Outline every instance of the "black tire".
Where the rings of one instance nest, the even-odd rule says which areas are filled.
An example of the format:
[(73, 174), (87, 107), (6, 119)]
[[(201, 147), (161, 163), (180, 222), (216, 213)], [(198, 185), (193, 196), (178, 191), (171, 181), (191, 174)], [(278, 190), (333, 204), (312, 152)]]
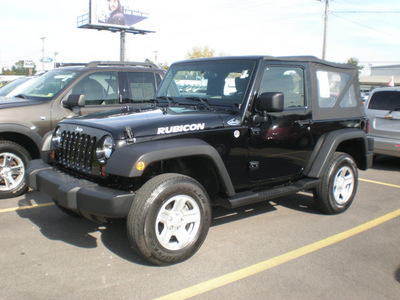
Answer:
[(197, 181), (190, 177), (179, 174), (162, 174), (151, 179), (138, 190), (127, 218), (127, 227), (128, 237), (132, 247), (138, 254), (151, 263), (158, 265), (168, 265), (184, 261), (196, 253), (206, 238), (211, 220), (211, 207), (209, 198), (205, 190)]
[(338, 214), (343, 212), (349, 208), (353, 201), (356, 194), (358, 183), (358, 172), (356, 164), (351, 156), (347, 154), (339, 152), (336, 152), (334, 155), (330, 164), (323, 176), (320, 184), (314, 192), (314, 198), (318, 207), (323, 213), (330, 214)]
[(7, 141), (0, 141), (0, 199), (2, 199), (20, 196), (28, 191), (28, 187), (25, 180), (25, 173), (28, 162), (31, 158), (29, 154), (26, 149), (17, 144), (13, 142)]

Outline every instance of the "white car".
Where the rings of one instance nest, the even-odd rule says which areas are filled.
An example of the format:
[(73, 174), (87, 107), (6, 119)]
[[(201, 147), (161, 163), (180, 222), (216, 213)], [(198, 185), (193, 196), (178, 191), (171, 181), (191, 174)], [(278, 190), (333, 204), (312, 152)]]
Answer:
[(0, 89), (0, 96), (8, 96), (13, 91), (21, 85), (26, 82), (33, 77), (21, 77), (19, 78), (14, 80), (10, 82), (1, 88)]
[(374, 155), (379, 154), (400, 157), (400, 87), (388, 87), (386, 88), (378, 88), (373, 90), (365, 106), (365, 112), (370, 122), (369, 135), (370, 137), (374, 138)]

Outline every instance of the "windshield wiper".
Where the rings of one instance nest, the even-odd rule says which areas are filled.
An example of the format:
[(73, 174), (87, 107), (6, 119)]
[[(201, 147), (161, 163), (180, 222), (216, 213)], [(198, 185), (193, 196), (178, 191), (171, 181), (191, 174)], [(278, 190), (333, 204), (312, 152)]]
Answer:
[(389, 111), (387, 115), (389, 118), (392, 118), (391, 114), (394, 112), (396, 112), (400, 111), (400, 108), (394, 108), (390, 110)]
[(176, 103), (173, 99), (172, 97), (164, 96), (158, 96), (154, 99), (151, 100), (154, 101), (158, 104), (159, 102), (157, 99), (167, 100), (169, 106), (171, 106), (171, 104), (175, 104)]
[(30, 99), (24, 94), (19, 94), (17, 95), (13, 96), (15, 97), (25, 99)]
[(214, 108), (219, 109), (230, 111), (237, 113), (239, 110), (240, 112), (241, 105), (237, 103), (230, 104), (226, 103), (220, 103), (216, 104), (213, 104)]
[(194, 97), (187, 97), (184, 99), (193, 100), (200, 102), (209, 110), (215, 110), (206, 102), (210, 100), (206, 98), (196, 97), (192, 96)]

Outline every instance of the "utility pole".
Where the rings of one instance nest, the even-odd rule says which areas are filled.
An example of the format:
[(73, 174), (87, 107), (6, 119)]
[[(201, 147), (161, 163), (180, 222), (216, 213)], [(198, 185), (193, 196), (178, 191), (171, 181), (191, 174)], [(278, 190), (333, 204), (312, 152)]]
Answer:
[(125, 30), (121, 30), (120, 33), (120, 62), (125, 62), (125, 55), (126, 45), (125, 47), (126, 42), (125, 35), (126, 31)]
[(42, 41), (42, 71), (46, 70), (45, 69), (44, 64), (45, 64), (45, 60), (44, 47), (44, 39), (45, 41), (46, 37), (41, 37)]
[(326, 55), (327, 37), (327, 33), (328, 19), (329, 1), (330, 0), (325, 0), (325, 6), (324, 23), (324, 31), (323, 42), (322, 59), (325, 59)]
[(157, 60), (157, 53), (160, 51), (156, 50), (158, 51), (153, 51), (155, 57), (155, 61), (154, 61), (156, 64)]

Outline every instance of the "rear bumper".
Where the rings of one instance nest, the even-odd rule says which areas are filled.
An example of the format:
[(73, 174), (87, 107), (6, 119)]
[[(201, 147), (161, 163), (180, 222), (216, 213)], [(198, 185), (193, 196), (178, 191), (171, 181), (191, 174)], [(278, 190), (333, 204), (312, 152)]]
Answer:
[(373, 149), (374, 154), (379, 154), (391, 156), (400, 157), (400, 140), (396, 139), (384, 138), (383, 137), (371, 136), (374, 140), (374, 151)]
[(117, 218), (126, 217), (136, 194), (100, 186), (93, 182), (83, 179), (82, 180), (62, 172), (38, 159), (39, 160), (32, 160), (29, 164), (26, 173), (26, 177), (29, 187), (50, 196), (57, 204), (91, 219), (94, 217)]
[(368, 169), (372, 167), (373, 161), (373, 155), (374, 143), (374, 139), (367, 137), (367, 152), (366, 157), (367, 161), (367, 165), (365, 169)]

